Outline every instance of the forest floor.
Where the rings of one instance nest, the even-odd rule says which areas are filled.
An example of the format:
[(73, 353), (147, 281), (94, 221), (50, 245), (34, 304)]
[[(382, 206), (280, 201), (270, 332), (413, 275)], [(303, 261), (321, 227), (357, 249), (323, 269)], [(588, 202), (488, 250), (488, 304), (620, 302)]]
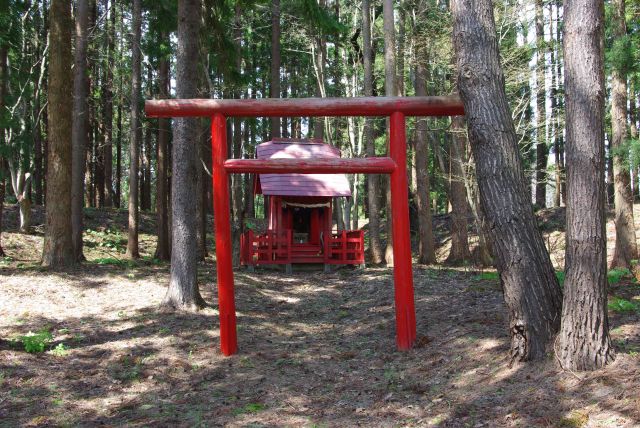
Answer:
[[(640, 287), (629, 274), (611, 272), (610, 319), (617, 358), (608, 368), (589, 373), (572, 373), (561, 370), (551, 352), (545, 362), (509, 365), (507, 317), (495, 271), (414, 265), (418, 341), (413, 351), (395, 351), (392, 273), (388, 268), (340, 269), (328, 274), (318, 270), (295, 270), (290, 276), (274, 270), (236, 272), (239, 354), (225, 358), (219, 351), (218, 322), (213, 282), (215, 265), (210, 257), (200, 265), (201, 291), (211, 307), (198, 312), (164, 312), (159, 306), (168, 284), (168, 265), (153, 260), (153, 215), (142, 215), (141, 250), (144, 258), (135, 262), (124, 261), (126, 212), (87, 210), (86, 263), (66, 272), (47, 271), (38, 265), (42, 244), (41, 226), (31, 235), (15, 233), (15, 208), (5, 208), (9, 233), (3, 233), (3, 247), (9, 256), (0, 262), (0, 426), (305, 426), (580, 427), (640, 427)], [(562, 248), (561, 226), (549, 226), (560, 214), (550, 212), (545, 220), (545, 239)], [(25, 353), (22, 336), (40, 331), (45, 352)], [(42, 211), (35, 210), (34, 224), (42, 224)]]

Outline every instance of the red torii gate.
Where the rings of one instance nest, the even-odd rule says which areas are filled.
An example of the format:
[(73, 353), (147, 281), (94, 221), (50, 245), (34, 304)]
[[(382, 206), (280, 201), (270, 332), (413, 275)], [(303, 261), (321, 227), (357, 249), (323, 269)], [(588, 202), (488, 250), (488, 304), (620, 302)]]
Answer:
[[(396, 343), (399, 350), (407, 350), (412, 347), (416, 338), (416, 330), (409, 221), (408, 198), (406, 131), (405, 116), (441, 116), (464, 115), (463, 104), (457, 96), (443, 97), (375, 97), (341, 98), (273, 99), (232, 99), (226, 100), (202, 99), (146, 100), (145, 111), (149, 117), (211, 117), (214, 215), (216, 239), (216, 248), (221, 351), (228, 356), (237, 352), (237, 339), (231, 240), (228, 173), (367, 173), (390, 174), (392, 221), (392, 232), (394, 239), (394, 281), (396, 324)], [(227, 159), (226, 117), (308, 117), (312, 116), (390, 116), (389, 157), (382, 157), (347, 159)]]

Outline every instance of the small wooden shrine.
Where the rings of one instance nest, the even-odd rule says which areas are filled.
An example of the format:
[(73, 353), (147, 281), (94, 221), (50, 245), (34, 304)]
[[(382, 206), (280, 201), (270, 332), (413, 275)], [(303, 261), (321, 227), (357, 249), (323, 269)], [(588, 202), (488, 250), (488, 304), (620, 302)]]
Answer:
[[(263, 194), (265, 198), (266, 230), (261, 232), (249, 230), (241, 236), (241, 264), (251, 267), (268, 264), (284, 264), (289, 272), (292, 264), (312, 263), (323, 264), (327, 270), (330, 265), (345, 264), (364, 265), (364, 235), (362, 230), (333, 230), (332, 215), (333, 199), (339, 197), (352, 197), (346, 174), (287, 173), (281, 174), (256, 174), (254, 189), (254, 195)], [(319, 140), (275, 139), (257, 146), (256, 154), (257, 159), (314, 159), (334, 159), (342, 157), (338, 149)]]

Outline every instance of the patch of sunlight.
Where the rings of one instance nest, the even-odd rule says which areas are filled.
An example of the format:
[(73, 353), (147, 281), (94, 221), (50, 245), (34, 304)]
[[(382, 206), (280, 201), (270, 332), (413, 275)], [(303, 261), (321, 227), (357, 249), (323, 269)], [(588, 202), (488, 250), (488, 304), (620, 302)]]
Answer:
[(493, 338), (487, 338), (489, 339), (484, 339), (477, 342), (478, 347), (479, 346), (480, 350), (485, 351), (493, 349), (498, 347), (502, 344), (500, 340)]

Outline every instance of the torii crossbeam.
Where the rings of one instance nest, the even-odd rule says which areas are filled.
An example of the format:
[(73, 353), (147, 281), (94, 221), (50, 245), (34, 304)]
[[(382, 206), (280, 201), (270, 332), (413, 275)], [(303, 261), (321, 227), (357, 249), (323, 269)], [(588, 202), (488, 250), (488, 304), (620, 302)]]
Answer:
[[(464, 108), (458, 96), (445, 97), (374, 97), (340, 98), (266, 99), (235, 99), (225, 100), (201, 99), (147, 100), (145, 106), (146, 114), (150, 117), (211, 117), (214, 215), (215, 227), (221, 352), (228, 356), (237, 352), (237, 341), (231, 235), (228, 173), (367, 173), (390, 174), (391, 201), (394, 267), (394, 282), (396, 325), (396, 343), (399, 350), (411, 349), (416, 339), (416, 326), (413, 285), (408, 196), (406, 131), (405, 116), (443, 116), (464, 115)], [(349, 159), (280, 159), (268, 160), (246, 159), (227, 159), (226, 117), (316, 117), (320, 116), (386, 116), (390, 118), (389, 157), (380, 157)]]

